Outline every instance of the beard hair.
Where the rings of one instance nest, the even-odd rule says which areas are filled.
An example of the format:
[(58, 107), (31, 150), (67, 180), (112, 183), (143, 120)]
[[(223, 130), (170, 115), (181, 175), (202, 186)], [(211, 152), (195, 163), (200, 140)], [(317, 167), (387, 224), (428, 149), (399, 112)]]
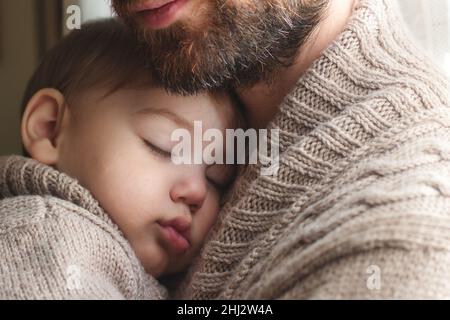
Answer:
[(329, 0), (308, 1), (304, 0), (253, 0), (246, 4), (236, 4), (229, 0), (210, 0), (208, 9), (201, 23), (197, 21), (180, 21), (165, 29), (159, 30), (151, 30), (139, 25), (129, 12), (130, 5), (137, 1), (113, 1), (116, 11), (135, 32), (138, 38), (147, 51), (148, 67), (152, 74), (167, 91), (185, 95), (195, 94), (205, 90), (210, 90), (251, 86), (261, 81), (270, 82), (277, 69), (290, 66), (294, 62), (300, 47), (304, 44), (320, 21)]

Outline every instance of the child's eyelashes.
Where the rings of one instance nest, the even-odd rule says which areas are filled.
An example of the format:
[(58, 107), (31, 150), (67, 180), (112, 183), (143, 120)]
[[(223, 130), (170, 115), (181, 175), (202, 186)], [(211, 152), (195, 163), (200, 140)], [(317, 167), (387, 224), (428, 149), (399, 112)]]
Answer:
[[(228, 179), (224, 179), (222, 175), (224, 174), (216, 170), (212, 170), (206, 175), (206, 179), (210, 185), (214, 188), (220, 193), (225, 192), (229, 186), (229, 182)], [(153, 154), (165, 160), (171, 160), (172, 156), (171, 152), (166, 151), (158, 147), (152, 143), (144, 139), (142, 141), (147, 149)], [(210, 177), (210, 175), (213, 176), (214, 177)]]
[(146, 146), (150, 151), (158, 156), (163, 158), (166, 159), (171, 159), (172, 153), (161, 149), (150, 142), (144, 139), (143, 141)]

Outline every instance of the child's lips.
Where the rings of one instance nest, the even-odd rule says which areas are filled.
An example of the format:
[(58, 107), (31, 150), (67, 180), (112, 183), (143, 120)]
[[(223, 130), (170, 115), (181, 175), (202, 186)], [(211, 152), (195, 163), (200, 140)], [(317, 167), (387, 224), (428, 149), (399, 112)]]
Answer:
[(178, 218), (167, 222), (163, 222), (159, 223), (162, 230), (162, 234), (165, 239), (172, 248), (176, 251), (182, 253), (188, 250), (191, 246), (190, 239), (190, 234), (189, 234), (191, 222), (182, 218)]
[(190, 244), (188, 240), (174, 228), (170, 226), (161, 226), (163, 236), (167, 242), (176, 252), (183, 253), (187, 251), (190, 248)]

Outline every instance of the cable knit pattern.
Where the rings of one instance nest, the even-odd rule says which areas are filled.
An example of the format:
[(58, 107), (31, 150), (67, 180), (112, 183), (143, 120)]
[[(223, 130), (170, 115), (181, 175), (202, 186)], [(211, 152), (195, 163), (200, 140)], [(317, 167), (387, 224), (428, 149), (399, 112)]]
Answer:
[(167, 292), (155, 279), (146, 273), (128, 243), (119, 230), (88, 191), (75, 180), (66, 175), (33, 160), (17, 156), (0, 157), (0, 299), (162, 299), (167, 297)]
[[(262, 177), (258, 166), (251, 166), (239, 179), (230, 200), (226, 205), (201, 254), (176, 293), (177, 297), (193, 299), (222, 298), (228, 299), (415, 298), (450, 298), (450, 108), (447, 81), (413, 43), (407, 33), (396, 3), (392, 0), (361, 0), (345, 30), (301, 78), (296, 87), (286, 98), (279, 113), (269, 127), (280, 130), (280, 170), (276, 177)], [(376, 270), (380, 286), (375, 288), (369, 285), (372, 270)]]

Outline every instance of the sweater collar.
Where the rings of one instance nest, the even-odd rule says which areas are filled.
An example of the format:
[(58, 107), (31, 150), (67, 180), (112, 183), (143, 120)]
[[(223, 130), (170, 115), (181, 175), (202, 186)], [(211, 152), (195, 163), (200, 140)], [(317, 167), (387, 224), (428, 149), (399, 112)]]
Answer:
[[(406, 89), (400, 92), (405, 100), (410, 100), (400, 105), (398, 110), (392, 111), (388, 114), (373, 114), (374, 122), (378, 122), (381, 130), (387, 124), (386, 120), (394, 113), (408, 114), (412, 112), (406, 108), (414, 104), (414, 99), (422, 98), (422, 108), (430, 108), (441, 105), (447, 105), (449, 100), (447, 81), (436, 67), (412, 45), (411, 36), (404, 23), (400, 23), (403, 19), (397, 2), (389, 0), (359, 0), (346, 27), (339, 37), (328, 46), (321, 55), (299, 79), (296, 86), (285, 98), (276, 117), (269, 125), (269, 129), (281, 129), (281, 144), (283, 149), (300, 138), (346, 114), (349, 107), (353, 107), (368, 99), (375, 99), (378, 92), (391, 91), (401, 81), (408, 84), (419, 79), (429, 94), (425, 97), (418, 96)], [(384, 97), (389, 95), (385, 92)]]
[(78, 181), (65, 174), (58, 171), (51, 167), (38, 162), (32, 159), (19, 156), (5, 156), (0, 158), (0, 200), (10, 197), (31, 195), (40, 196), (50, 196), (65, 200), (85, 209), (90, 212), (102, 218), (107, 218), (106, 214), (88, 190), (81, 186)]

